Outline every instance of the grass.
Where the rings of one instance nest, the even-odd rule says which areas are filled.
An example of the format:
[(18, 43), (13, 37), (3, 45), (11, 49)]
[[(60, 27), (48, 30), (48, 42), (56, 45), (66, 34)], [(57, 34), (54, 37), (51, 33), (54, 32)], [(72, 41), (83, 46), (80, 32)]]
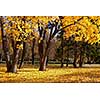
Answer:
[(6, 69), (5, 65), (0, 65), (0, 82), (3, 83), (87, 83), (85, 82), (90, 83), (95, 83), (100, 82), (100, 67), (96, 68), (95, 67), (83, 68), (60, 68), (56, 66), (57, 67), (53, 66), (49, 66), (46, 71), (40, 72), (42, 71), (38, 71), (38, 69), (35, 65), (34, 69), (33, 66), (29, 65), (24, 65), (23, 68), (19, 69), (18, 68), (18, 72), (17, 74), (11, 73), (5, 73)]

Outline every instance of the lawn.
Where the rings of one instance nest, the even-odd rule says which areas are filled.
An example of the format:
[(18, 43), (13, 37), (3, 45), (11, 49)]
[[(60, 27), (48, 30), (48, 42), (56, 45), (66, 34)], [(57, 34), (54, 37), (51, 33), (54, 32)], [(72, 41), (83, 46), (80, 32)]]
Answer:
[(29, 66), (24, 65), (23, 68), (17, 70), (19, 71), (16, 74), (12, 73), (5, 73), (6, 69), (5, 65), (0, 65), (0, 82), (3, 83), (51, 83), (49, 82), (54, 83), (83, 83), (87, 82), (91, 83), (91, 82), (95, 83), (96, 82), (100, 82), (100, 67), (96, 68), (97, 67), (81, 68), (60, 68), (56, 66), (52, 67), (48, 67), (46, 71), (44, 71), (42, 72), (37, 70), (39, 69), (30, 65)]

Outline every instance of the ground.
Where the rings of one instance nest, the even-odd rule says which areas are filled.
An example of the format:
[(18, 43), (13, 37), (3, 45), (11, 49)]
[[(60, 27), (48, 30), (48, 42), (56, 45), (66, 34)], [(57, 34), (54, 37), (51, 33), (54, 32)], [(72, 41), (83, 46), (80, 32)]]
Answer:
[(35, 67), (34, 69), (32, 65), (24, 65), (23, 68), (17, 70), (19, 71), (16, 74), (12, 73), (4, 73), (6, 72), (6, 68), (5, 65), (0, 65), (0, 82), (3, 83), (87, 83), (85, 82), (89, 83), (93, 83), (91, 82), (95, 83), (100, 82), (100, 67), (96, 67), (74, 68), (60, 68), (56, 66), (52, 67), (48, 67), (46, 71), (41, 72), (40, 70), (39, 72), (37, 67)]

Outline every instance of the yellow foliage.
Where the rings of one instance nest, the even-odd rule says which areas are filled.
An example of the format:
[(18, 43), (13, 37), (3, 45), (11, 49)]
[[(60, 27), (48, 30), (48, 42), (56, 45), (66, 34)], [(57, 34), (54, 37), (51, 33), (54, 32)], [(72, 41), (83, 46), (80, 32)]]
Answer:
[(76, 36), (75, 39), (77, 41), (83, 41), (87, 42), (87, 41), (92, 44), (98, 42), (100, 39), (99, 37), (100, 27), (97, 26), (100, 25), (100, 17), (98, 16), (90, 16), (86, 17), (88, 16), (83, 16), (83, 19), (78, 22), (77, 21), (77, 19), (78, 19), (82, 16), (65, 16), (63, 20), (62, 19), (63, 25), (63, 27), (67, 25), (73, 24), (73, 22), (77, 22), (76, 24), (74, 25), (72, 25), (66, 28), (65, 30), (66, 32), (65, 37), (67, 38), (74, 34), (78, 34), (77, 38)]
[(13, 20), (12, 16), (7, 16), (7, 18), (10, 22), (11, 21)]
[[(4, 28), (6, 32), (7, 33), (11, 35), (12, 34), (16, 39), (21, 35), (19, 34), (23, 34), (26, 38), (30, 35), (29, 33), (35, 34), (32, 36), (36, 36), (34, 37), (39, 38), (39, 34), (37, 34), (38, 26), (38, 22), (39, 23), (39, 27), (40, 26), (44, 28), (47, 27), (49, 21), (55, 21), (61, 23), (62, 21), (62, 26), (60, 27), (65, 27), (67, 25), (74, 24), (70, 26), (65, 28), (65, 32), (64, 37), (68, 38), (73, 35), (78, 34), (78, 37), (75, 37), (77, 41), (82, 41), (84, 36), (84, 41), (89, 41), (93, 43), (94, 42), (95, 44), (95, 42), (100, 40), (99, 35), (98, 35), (100, 31), (100, 27), (96, 27), (98, 26), (97, 25), (99, 26), (100, 24), (100, 17), (98, 16), (63, 16), (63, 19), (60, 19), (59, 16), (7, 16), (6, 18), (9, 22), (5, 24), (4, 23)], [(79, 21), (76, 21), (82, 17), (84, 18)], [(46, 33), (48, 34), (48, 30), (45, 31), (47, 31)], [(93, 37), (93, 41), (92, 39)]]

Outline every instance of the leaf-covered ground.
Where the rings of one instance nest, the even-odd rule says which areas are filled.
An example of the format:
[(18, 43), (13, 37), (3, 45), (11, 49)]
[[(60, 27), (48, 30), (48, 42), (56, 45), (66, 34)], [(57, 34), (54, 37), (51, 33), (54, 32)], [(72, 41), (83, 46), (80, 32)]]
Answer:
[(39, 69), (38, 68), (34, 68), (31, 66), (25, 66), (22, 68), (17, 70), (19, 71), (16, 74), (12, 73), (5, 73), (6, 69), (5, 65), (0, 65), (0, 82), (3, 83), (1, 82), (6, 83), (33, 83), (31, 82), (35, 83), (33, 82), (38, 83), (51, 83), (49, 82), (57, 83), (61, 83), (65, 82), (68, 83), (66, 82), (76, 83), (83, 82), (81, 83), (88, 82), (100, 82), (100, 70), (99, 66), (98, 68), (94, 68), (92, 67), (93, 68), (88, 67), (90, 68), (60, 68), (56, 67), (58, 68), (55, 67), (47, 68), (47, 70), (42, 72), (37, 70)]

